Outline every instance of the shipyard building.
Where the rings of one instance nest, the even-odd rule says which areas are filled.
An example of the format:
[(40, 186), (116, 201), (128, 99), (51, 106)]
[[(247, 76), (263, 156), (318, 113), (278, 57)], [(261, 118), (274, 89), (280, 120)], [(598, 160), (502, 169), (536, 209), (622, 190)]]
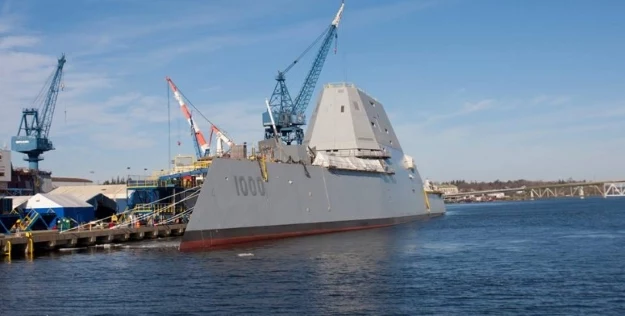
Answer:
[(9, 182), (11, 181), (12, 174), (11, 159), (11, 152), (7, 150), (0, 149), (0, 191), (7, 190)]

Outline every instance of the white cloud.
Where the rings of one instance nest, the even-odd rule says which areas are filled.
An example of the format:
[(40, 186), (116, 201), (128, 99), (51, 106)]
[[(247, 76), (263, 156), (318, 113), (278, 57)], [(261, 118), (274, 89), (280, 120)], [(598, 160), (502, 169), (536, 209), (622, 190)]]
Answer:
[(39, 43), (40, 39), (34, 36), (7, 36), (0, 39), (0, 50), (7, 50), (20, 47), (31, 47)]
[(38, 94), (53, 68), (54, 58), (44, 55), (11, 51), (7, 52), (0, 51), (0, 59), (3, 65), (0, 69), (0, 94), (3, 98), (2, 113), (0, 117), (0, 135), (6, 139), (8, 135), (14, 134), (18, 128), (21, 109), (25, 107), (39, 106), (35, 104), (32, 104)]
[(92, 140), (94, 144), (103, 145), (99, 148), (117, 150), (120, 152), (139, 149), (149, 149), (156, 145), (156, 142), (154, 138), (147, 135), (140, 135), (131, 130), (125, 129), (112, 128), (108, 131), (95, 133), (89, 137)]
[(471, 114), (477, 112), (489, 109), (495, 107), (496, 101), (492, 99), (485, 99), (475, 102), (465, 102), (459, 109), (446, 113), (428, 115), (425, 120), (426, 121), (418, 123), (421, 125), (427, 125), (435, 123), (452, 118)]
[[(119, 15), (103, 18), (83, 27), (81, 31), (67, 36), (63, 41), (72, 43), (78, 41), (83, 43), (74, 55), (78, 57), (93, 55), (99, 55), (112, 52), (135, 51), (138, 43), (142, 43), (149, 47), (154, 45), (167, 48), (161, 50), (163, 55), (168, 51), (175, 53), (183, 52), (197, 48), (203, 50), (207, 49), (206, 44), (210, 46), (221, 46), (223, 41), (233, 41), (237, 38), (230, 35), (245, 27), (249, 24), (260, 19), (266, 19), (279, 17), (290, 10), (292, 14), (306, 8), (299, 3), (289, 0), (276, 0), (269, 2), (261, 2), (253, 0), (244, 0), (235, 2), (222, 2), (218, 4), (207, 2), (196, 3), (192, 6), (182, 6), (175, 2), (167, 1), (156, 2), (142, 10), (140, 15), (135, 10)], [(188, 32), (201, 40), (188, 40)], [(206, 34), (217, 34), (207, 38)], [(219, 35), (225, 33), (229, 35)]]
[[(613, 169), (591, 167), (599, 161), (606, 165), (619, 165), (619, 159), (624, 153), (619, 144), (624, 142), (621, 136), (624, 131), (622, 121), (625, 116), (625, 101), (585, 104), (563, 95), (543, 95), (535, 97), (508, 101), (488, 99), (465, 103), (451, 111), (430, 115), (423, 121), (401, 121), (395, 128), (404, 151), (415, 156), (422, 176), (441, 181), (462, 178), (469, 180), (494, 180), (493, 175), (500, 179), (555, 179), (572, 177), (578, 179), (604, 179), (625, 178), (625, 173)], [(484, 115), (468, 117), (477, 112)]]
[(458, 113), (462, 114), (465, 114), (483, 110), (487, 109), (493, 106), (495, 100), (487, 99), (486, 100), (482, 100), (477, 102), (469, 102), (465, 103), (463, 109)]
[(352, 10), (350, 7), (350, 3), (346, 3), (345, 8), (345, 12), (342, 19), (349, 20), (349, 26), (350, 28), (354, 27), (359, 28), (366, 26), (389, 21), (393, 21), (414, 12), (436, 6), (447, 1), (445, 0), (407, 0), (392, 3), (373, 6), (365, 9), (359, 9)]
[(620, 118), (625, 116), (625, 101), (621, 101), (623, 102), (618, 102), (607, 107), (601, 109), (597, 109), (594, 107), (585, 107), (586, 112), (587, 114), (586, 118), (596, 118), (605, 119), (616, 118)]
[(67, 65), (70, 67), (64, 68), (63, 87), (63, 97), (70, 99), (87, 95), (90, 93), (110, 89), (114, 87), (114, 78), (111, 78), (108, 74), (91, 72), (73, 72), (71, 65)]
[[(262, 122), (261, 118), (264, 99), (261, 97), (210, 104), (202, 107), (199, 107), (204, 115), (219, 128), (232, 138), (234, 142), (240, 144), (246, 142), (250, 145), (255, 145), (263, 136)], [(196, 114), (194, 118), (204, 132), (206, 137), (208, 137), (209, 129), (209, 124), (202, 118)]]
[(556, 106), (565, 104), (571, 101), (572, 97), (571, 96), (561, 95), (541, 95), (532, 99), (530, 103), (533, 105), (549, 105)]
[[(621, 149), (623, 128), (621, 119), (617, 116), (610, 116), (614, 121), (604, 120), (609, 115), (619, 115), (625, 117), (624, 107), (609, 107), (595, 108), (581, 107), (576, 108), (519, 116), (515, 112), (505, 115), (506, 119), (468, 120), (460, 125), (453, 125), (442, 121), (434, 128), (420, 124), (410, 123), (398, 124), (395, 129), (405, 152), (414, 156), (419, 165), (422, 176), (442, 181), (463, 178), (467, 180), (494, 180), (493, 175), (500, 179), (554, 179), (571, 177), (580, 179), (593, 177), (598, 180), (620, 178), (625, 178), (623, 171), (607, 168), (591, 168), (599, 161), (607, 165), (620, 165)], [(481, 108), (478, 106), (468, 106), (467, 108)], [(596, 120), (588, 120), (594, 114)]]
[[(165, 122), (167, 118), (165, 97), (151, 96), (136, 91), (123, 94), (116, 94), (115, 87), (119, 88), (119, 82), (105, 73), (98, 73), (73, 67), (68, 61), (63, 82), (65, 87), (59, 94), (50, 133), (50, 138), (57, 149), (53, 152), (44, 155), (46, 159), (40, 167), (44, 169), (62, 168), (61, 173), (70, 172), (71, 168), (83, 165), (83, 169), (91, 167), (96, 169), (108, 167), (95, 165), (91, 163), (103, 158), (106, 162), (107, 152), (113, 150), (120, 153), (152, 148), (157, 145), (158, 138), (151, 134), (152, 124)], [(3, 114), (0, 118), (0, 144), (9, 143), (10, 139), (17, 131), (22, 108), (33, 106), (38, 108), (41, 104), (32, 103), (55, 68), (57, 56), (21, 52), (20, 47), (13, 45), (9, 50), (0, 52), (0, 58), (7, 63), (0, 70), (0, 95), (3, 95)], [(61, 157), (73, 157), (76, 161), (76, 165), (68, 165)], [(88, 153), (78, 157), (77, 152), (84, 152), (78, 148), (89, 148)], [(20, 164), (19, 154), (15, 154), (15, 164)], [(110, 97), (101, 97), (107, 93)]]
[[(269, 2), (260, 2), (251, 0), (233, 3), (223, 2), (219, 4), (203, 3), (190, 7), (175, 5), (176, 16), (185, 16), (181, 19), (170, 19), (170, 10), (163, 11), (164, 6), (172, 6), (165, 1), (154, 4), (152, 9), (144, 10), (139, 17), (131, 11), (129, 14), (104, 18), (82, 28), (80, 32), (67, 35), (61, 42), (80, 46), (72, 52), (74, 57), (82, 59), (87, 57), (102, 56), (101, 60), (108, 64), (151, 65), (163, 65), (186, 54), (193, 53), (207, 53), (236, 46), (278, 42), (282, 39), (314, 38), (332, 19), (334, 12), (328, 12), (315, 18), (302, 21), (297, 19), (290, 25), (270, 26), (273, 30), (259, 32), (257, 24), (274, 19), (288, 20), (285, 16), (295, 16), (299, 13), (308, 11), (316, 3), (288, 0), (276, 0)], [(360, 27), (377, 24), (384, 20), (398, 17), (439, 4), (445, 0), (433, 0), (431, 1), (404, 1), (364, 8), (347, 9), (345, 14), (350, 20), (350, 27)], [(137, 50), (138, 44), (143, 49)]]
[(5, 0), (0, 9), (0, 34), (7, 33), (13, 30), (18, 22), (17, 16), (11, 13), (11, 8), (12, 0)]

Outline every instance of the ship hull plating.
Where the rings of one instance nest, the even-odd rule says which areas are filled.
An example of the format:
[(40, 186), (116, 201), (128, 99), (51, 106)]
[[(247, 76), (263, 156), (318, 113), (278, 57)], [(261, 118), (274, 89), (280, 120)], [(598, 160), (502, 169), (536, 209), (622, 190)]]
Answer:
[(407, 216), (399, 218), (391, 218), (347, 221), (335, 222), (325, 222), (287, 225), (281, 225), (258, 227), (248, 227), (217, 230), (191, 231), (185, 234), (185, 240), (181, 244), (181, 250), (205, 249), (243, 243), (258, 241), (332, 233), (366, 229), (385, 227), (409, 222), (422, 219), (426, 219), (440, 214), (428, 214), (424, 215)]
[(308, 165), (280, 163), (267, 163), (268, 182), (263, 180), (260, 163), (256, 161), (225, 159), (215, 159), (207, 175), (180, 246), (181, 251), (218, 247), (233, 244), (256, 241), (390, 226), (441, 215), (446, 212), (442, 197), (436, 193), (424, 195), (422, 180), (417, 171), (403, 169), (398, 159), (391, 159), (390, 164), (396, 174), (386, 174), (358, 171), (343, 171)]

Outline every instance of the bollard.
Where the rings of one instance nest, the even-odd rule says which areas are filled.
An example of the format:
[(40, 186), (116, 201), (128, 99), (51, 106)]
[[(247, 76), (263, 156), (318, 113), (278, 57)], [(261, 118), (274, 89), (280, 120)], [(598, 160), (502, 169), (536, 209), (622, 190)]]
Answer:
[(10, 256), (11, 255), (12, 247), (11, 241), (7, 241), (4, 248), (4, 253), (6, 256)]
[(27, 232), (25, 235), (28, 239), (28, 241), (27, 246), (25, 250), (27, 255), (32, 256), (34, 252), (34, 243), (32, 238), (32, 234), (31, 232)]

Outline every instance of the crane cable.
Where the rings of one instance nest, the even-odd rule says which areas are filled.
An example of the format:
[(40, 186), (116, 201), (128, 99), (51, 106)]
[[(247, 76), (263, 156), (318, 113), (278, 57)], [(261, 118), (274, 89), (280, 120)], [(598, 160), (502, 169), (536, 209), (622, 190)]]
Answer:
[(168, 165), (167, 163), (168, 169), (171, 169), (171, 118), (170, 101), (171, 97), (170, 96), (169, 87), (167, 87), (167, 108), (168, 114), (167, 112), (168, 118)]
[[(44, 84), (32, 103), (32, 107), (34, 108), (36, 104), (40, 103), (44, 97), (45, 91), (49, 90), (51, 85), (52, 85), (52, 80), (55, 73), (56, 72), (52, 72), (49, 76), (44, 83)], [(43, 109), (44, 105), (40, 105), (42, 106), (37, 108), (40, 111), (44, 110)]]
[(322, 32), (317, 39), (296, 58), (282, 73), (284, 74), (288, 72), (296, 63), (314, 47), (321, 39), (325, 37), (325, 35), (329, 32), (331, 27), (333, 27), (333, 25), (331, 25)]

